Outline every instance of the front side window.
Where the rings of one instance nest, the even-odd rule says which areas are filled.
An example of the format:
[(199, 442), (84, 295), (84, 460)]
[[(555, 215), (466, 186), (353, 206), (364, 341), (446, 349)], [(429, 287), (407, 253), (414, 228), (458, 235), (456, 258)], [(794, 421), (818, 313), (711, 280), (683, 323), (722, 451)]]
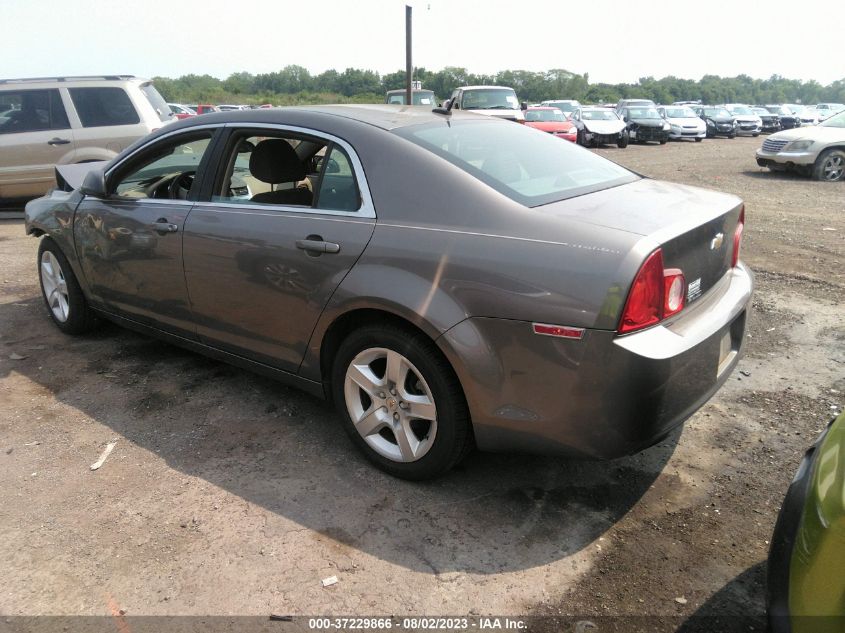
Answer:
[(128, 125), (140, 123), (139, 116), (125, 90), (117, 87), (70, 88), (69, 91), (83, 127), (94, 127)]
[(54, 89), (44, 90), (0, 91), (0, 134), (20, 133), (37, 131), (69, 129), (70, 125), (58, 90)]
[(525, 126), (505, 124), (493, 121), (450, 121), (398, 128), (395, 133), (443, 158), (509, 198), (528, 207), (533, 207), (635, 181), (638, 177), (615, 163), (568, 143), (562, 143), (552, 135), (536, 133)]
[(222, 179), (216, 184), (212, 202), (259, 204), (280, 207), (303, 207), (326, 210), (345, 211), (357, 211), (362, 204), (353, 168), (345, 151), (333, 142), (312, 137), (304, 137), (281, 132), (267, 131), (234, 134), (230, 141)]
[(205, 131), (186, 136), (181, 136), (179, 140), (157, 146), (138, 161), (134, 161), (124, 169), (120, 170), (110, 184), (110, 189), (118, 198), (135, 199), (187, 199), (195, 181), (195, 177), (201, 161), (211, 142), (212, 132)]

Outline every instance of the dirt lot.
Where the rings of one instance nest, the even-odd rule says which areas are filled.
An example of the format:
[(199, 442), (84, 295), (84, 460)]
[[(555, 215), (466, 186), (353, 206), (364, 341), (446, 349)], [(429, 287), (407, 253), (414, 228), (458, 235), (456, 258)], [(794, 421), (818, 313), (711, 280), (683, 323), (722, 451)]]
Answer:
[[(453, 474), (427, 485), (401, 482), (372, 469), (354, 452), (327, 404), (268, 380), (111, 326), (90, 337), (67, 338), (51, 326), (38, 293), (35, 266), (36, 240), (24, 237), (22, 220), (0, 221), (0, 545), (1, 615), (66, 614), (107, 615), (123, 608), (129, 615), (408, 614), (503, 614), (568, 615), (593, 621), (602, 630), (675, 630), (692, 614), (725, 618), (710, 630), (761, 631), (768, 544), (780, 502), (802, 454), (834, 412), (845, 404), (845, 184), (825, 184), (757, 169), (752, 156), (760, 138), (599, 149), (605, 155), (649, 176), (733, 192), (747, 200), (747, 223), (743, 258), (755, 270), (757, 285), (746, 356), (726, 386), (671, 439), (639, 455), (605, 464), (475, 453)], [(113, 438), (117, 446), (100, 471), (88, 469)], [(534, 630), (562, 630), (559, 624), (537, 621)], [(324, 589), (319, 580), (335, 575), (340, 582)]]

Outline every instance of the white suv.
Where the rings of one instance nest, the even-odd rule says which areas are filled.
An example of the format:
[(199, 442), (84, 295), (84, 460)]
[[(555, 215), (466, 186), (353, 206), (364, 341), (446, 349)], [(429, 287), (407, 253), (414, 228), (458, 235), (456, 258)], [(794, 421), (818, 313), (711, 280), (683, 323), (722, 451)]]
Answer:
[(518, 100), (513, 88), (502, 86), (464, 86), (454, 90), (450, 99), (444, 103), (444, 107), (472, 112), (523, 123), (525, 122), (524, 107)]
[(112, 76), (68, 77), (0, 80), (0, 200), (31, 198), (42, 195), (55, 184), (54, 167), (59, 164), (109, 160), (137, 139), (177, 119), (149, 80), (126, 75)]

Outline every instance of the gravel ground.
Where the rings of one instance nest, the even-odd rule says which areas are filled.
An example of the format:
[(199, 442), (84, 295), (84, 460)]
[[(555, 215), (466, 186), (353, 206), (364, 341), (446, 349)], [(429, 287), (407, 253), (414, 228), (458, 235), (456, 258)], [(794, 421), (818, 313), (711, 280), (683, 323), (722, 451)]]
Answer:
[[(724, 619), (710, 630), (763, 631), (765, 558), (777, 511), (800, 457), (833, 413), (845, 404), (845, 328), (841, 303), (845, 279), (845, 187), (757, 169), (752, 156), (761, 139), (737, 139), (596, 150), (648, 176), (732, 192), (745, 198), (747, 223), (742, 257), (756, 272), (757, 288), (748, 333), (747, 355), (723, 389), (666, 442), (635, 456), (602, 464), (533, 457), (473, 454), (454, 474), (424, 485), (399, 481), (373, 470), (354, 452), (327, 404), (265, 379), (112, 326), (84, 338), (65, 338), (50, 324), (39, 296), (35, 271), (36, 240), (24, 237), (22, 220), (0, 220), (0, 492), (0, 565), (5, 571), (0, 597), (0, 614), (128, 615), (409, 614), (528, 614), (592, 620), (599, 630), (694, 630), (693, 614)], [(104, 467), (92, 472), (89, 467), (112, 440), (118, 440)], [(530, 625), (535, 630), (564, 630), (561, 621), (539, 620)], [(322, 588), (321, 579), (337, 575), (337, 584)]]

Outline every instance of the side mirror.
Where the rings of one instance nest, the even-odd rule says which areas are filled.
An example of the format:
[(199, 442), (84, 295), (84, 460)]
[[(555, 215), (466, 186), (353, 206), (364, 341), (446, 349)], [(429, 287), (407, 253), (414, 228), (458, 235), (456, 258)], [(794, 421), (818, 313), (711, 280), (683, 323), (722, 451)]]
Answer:
[(524, 101), (520, 103), (520, 109), (524, 111), (527, 110), (528, 106), (527, 102)]
[(108, 196), (106, 189), (105, 176), (103, 169), (95, 169), (87, 173), (79, 190), (83, 195), (99, 198), (107, 198)]
[(627, 116), (623, 116), (622, 118), (624, 122), (628, 122), (628, 118)]

